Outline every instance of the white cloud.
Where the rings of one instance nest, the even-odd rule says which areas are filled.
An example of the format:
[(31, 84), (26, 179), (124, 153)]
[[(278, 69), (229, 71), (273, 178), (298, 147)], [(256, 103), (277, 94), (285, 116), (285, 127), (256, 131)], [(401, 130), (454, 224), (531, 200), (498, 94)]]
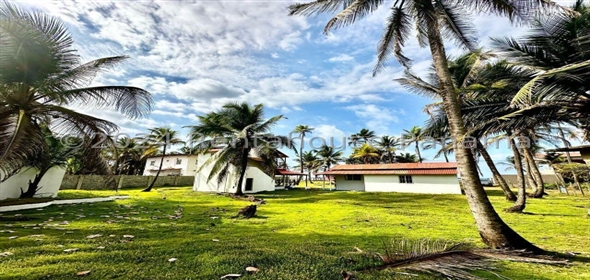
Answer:
[(386, 108), (372, 104), (361, 104), (357, 105), (353, 105), (345, 107), (345, 109), (350, 110), (354, 112), (356, 116), (365, 121), (366, 127), (372, 130), (376, 130), (383, 131), (383, 128), (386, 127), (392, 123), (398, 123), (399, 121), (398, 115), (403, 114), (405, 112)]
[(336, 56), (335, 56), (328, 59), (329, 62), (346, 62), (354, 60), (354, 57), (351, 56), (346, 54), (341, 54)]

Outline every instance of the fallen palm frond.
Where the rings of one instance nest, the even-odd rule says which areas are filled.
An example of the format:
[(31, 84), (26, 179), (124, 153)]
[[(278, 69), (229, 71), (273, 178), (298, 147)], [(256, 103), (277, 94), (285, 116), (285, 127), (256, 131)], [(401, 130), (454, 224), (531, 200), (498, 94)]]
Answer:
[(559, 260), (546, 256), (540, 256), (524, 251), (493, 250), (485, 249), (477, 249), (465, 244), (441, 240), (437, 240), (423, 239), (414, 241), (401, 238), (392, 240), (389, 244), (384, 244), (384, 254), (376, 253), (383, 263), (383, 265), (367, 269), (362, 271), (368, 271), (390, 269), (397, 271), (410, 271), (419, 273), (443, 276), (452, 279), (485, 279), (474, 274), (475, 271), (483, 271), (495, 275), (500, 279), (509, 279), (494, 272), (493, 262), (502, 260), (509, 261), (549, 264), (567, 264), (567, 260)]

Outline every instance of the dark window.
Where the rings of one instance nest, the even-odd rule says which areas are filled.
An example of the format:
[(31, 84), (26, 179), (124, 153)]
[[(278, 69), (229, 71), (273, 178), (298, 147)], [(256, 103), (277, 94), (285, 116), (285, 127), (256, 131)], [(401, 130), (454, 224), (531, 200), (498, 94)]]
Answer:
[(155, 166), (155, 162), (157, 161), (154, 160), (150, 162), (150, 166)]
[(253, 178), (247, 178), (246, 181), (245, 191), (252, 191), (253, 189)]
[(413, 183), (412, 176), (406, 175), (403, 175), (399, 176), (399, 183), (407, 183), (409, 184)]
[(176, 159), (176, 164), (178, 165), (182, 163), (182, 159)]
[(345, 180), (354, 181), (360, 181), (361, 179), (361, 175), (345, 175)]

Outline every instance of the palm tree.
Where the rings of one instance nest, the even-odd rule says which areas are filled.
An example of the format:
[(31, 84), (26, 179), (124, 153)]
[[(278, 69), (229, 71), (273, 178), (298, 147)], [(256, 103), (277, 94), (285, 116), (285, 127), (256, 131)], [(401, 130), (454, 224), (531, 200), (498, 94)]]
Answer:
[(141, 191), (145, 192), (149, 192), (153, 188), (155, 183), (158, 178), (161, 171), (166, 153), (168, 147), (174, 145), (182, 144), (186, 143), (177, 137), (178, 132), (168, 127), (157, 127), (155, 128), (149, 129), (150, 133), (148, 137), (148, 143), (155, 146), (162, 147), (162, 151), (161, 158), (158, 170), (153, 180), (148, 187)]
[(368, 164), (377, 159), (381, 156), (380, 155), (377, 150), (377, 149), (373, 147), (367, 143), (366, 143), (359, 147), (354, 149), (351, 158), (357, 159), (361, 159), (363, 163)]
[(377, 147), (379, 147), (383, 152), (383, 154), (387, 156), (387, 163), (391, 163), (395, 162), (395, 153), (397, 149), (400, 145), (400, 139), (394, 136), (389, 136), (385, 135), (380, 138), (376, 143)]
[(237, 172), (233, 172), (237, 178), (236, 195), (243, 195), (242, 187), (251, 151), (263, 160), (260, 164), (264, 172), (273, 177), (276, 171), (276, 147), (270, 143), (277, 140), (284, 144), (290, 145), (285, 137), (280, 137), (269, 134), (270, 129), (284, 116), (280, 115), (264, 120), (264, 108), (262, 104), (251, 106), (246, 103), (227, 103), (219, 111), (209, 113), (203, 116), (199, 116), (200, 125), (190, 126), (192, 141), (198, 141), (199, 152), (206, 153), (216, 142), (216, 138), (220, 137), (229, 140), (228, 144), (224, 146), (202, 165), (201, 170), (205, 165), (214, 164), (207, 180), (217, 176), (218, 183), (225, 181), (232, 173), (232, 169), (237, 168)]
[(152, 101), (150, 93), (140, 88), (123, 86), (89, 86), (92, 80), (100, 71), (122, 62), (127, 57), (119, 56), (102, 58), (83, 64), (73, 46), (73, 41), (64, 25), (57, 19), (38, 12), (25, 11), (4, 1), (0, 6), (0, 33), (2, 37), (0, 50), (0, 141), (0, 174), (9, 174), (25, 165), (28, 160), (47, 148), (41, 127), (46, 124), (54, 134), (84, 137), (91, 137), (95, 135), (107, 135), (118, 128), (114, 123), (75, 111), (69, 107), (77, 104), (90, 105), (95, 108), (112, 107), (132, 118), (146, 116), (151, 110)]
[[(384, 35), (379, 43), (377, 64), (373, 72), (375, 74), (384, 68), (385, 62), (392, 53), (402, 65), (408, 66), (411, 61), (403, 53), (402, 49), (406, 41), (411, 35), (412, 28), (417, 27), (420, 46), (429, 46), (438, 78), (441, 97), (449, 120), (451, 135), (456, 141), (465, 137), (466, 131), (461, 111), (459, 98), (456, 93), (448, 65), (446, 52), (441, 33), (444, 28), (449, 37), (468, 49), (474, 49), (472, 33), (465, 18), (466, 10), (481, 12), (490, 12), (507, 16), (512, 20), (520, 20), (529, 15), (529, 10), (542, 6), (553, 5), (552, 1), (514, 0), (502, 1), (490, 0), (461, 1), (457, 0), (441, 1), (399, 0), (393, 2)], [(514, 248), (540, 250), (523, 238), (503, 222), (492, 206), (479, 179), (477, 165), (471, 150), (455, 143), (455, 152), (468, 202), (483, 242), (494, 248)], [(327, 24), (324, 30), (327, 34), (332, 29), (351, 24), (362, 17), (375, 11), (379, 6), (391, 2), (374, 0), (364, 1), (332, 1), (319, 0), (309, 3), (290, 5), (290, 15), (315, 15), (327, 12), (340, 11)]]
[(317, 151), (317, 155), (321, 158), (318, 160), (320, 160), (325, 171), (329, 170), (332, 166), (340, 162), (344, 161), (343, 155), (343, 151), (341, 150), (336, 150), (331, 146), (323, 145)]
[(397, 162), (402, 163), (415, 163), (419, 162), (418, 157), (414, 154), (407, 153), (403, 154), (403, 153), (395, 157), (397, 158)]
[(309, 178), (310, 183), (311, 181), (311, 172), (315, 172), (321, 168), (322, 164), (322, 162), (318, 156), (316, 151), (307, 151), (303, 153), (300, 159), (295, 160), (299, 162), (299, 166), (303, 168), (301, 169), (303, 174), (303, 169), (307, 171), (306, 187), (307, 189), (308, 185), (307, 183)]
[[(293, 132), (298, 133), (300, 141), (299, 152), (298, 151), (300, 163), (303, 162), (303, 155), (304, 139), (306, 135), (306, 134), (311, 133), (315, 129), (306, 125), (297, 125), (294, 130)], [(300, 164), (300, 172), (303, 173), (303, 168), (304, 168), (303, 164)], [(306, 187), (307, 185), (307, 178), (306, 180)]]
[(410, 144), (414, 143), (415, 145), (415, 150), (418, 157), (420, 163), (421, 163), (423, 159), (422, 159), (419, 146), (419, 143), (424, 140), (422, 129), (422, 128), (418, 126), (414, 126), (409, 130), (404, 130), (403, 139), (407, 140)]

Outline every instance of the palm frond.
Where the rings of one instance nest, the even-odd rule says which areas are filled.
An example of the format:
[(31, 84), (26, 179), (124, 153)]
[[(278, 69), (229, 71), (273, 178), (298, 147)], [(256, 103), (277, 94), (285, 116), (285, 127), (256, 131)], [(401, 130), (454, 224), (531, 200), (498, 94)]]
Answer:
[(476, 46), (475, 30), (473, 29), (471, 21), (465, 18), (468, 13), (457, 3), (450, 3), (443, 1), (435, 1), (435, 7), (436, 7), (442, 22), (442, 25), (447, 36), (454, 39), (461, 46), (471, 51), (475, 50)]
[(357, 20), (378, 9), (380, 5), (385, 1), (383, 0), (355, 0), (342, 11), (329, 20), (324, 29), (324, 33), (328, 34), (331, 29), (335, 29), (344, 26), (349, 25), (353, 23)]
[(386, 23), (385, 32), (378, 45), (377, 63), (373, 70), (373, 77), (377, 74), (385, 67), (385, 63), (391, 54), (393, 53), (399, 63), (406, 67), (409, 67), (411, 60), (404, 55), (402, 49), (406, 41), (409, 37), (411, 29), (411, 17), (407, 13), (402, 1), (400, 5), (392, 8), (392, 12)]

